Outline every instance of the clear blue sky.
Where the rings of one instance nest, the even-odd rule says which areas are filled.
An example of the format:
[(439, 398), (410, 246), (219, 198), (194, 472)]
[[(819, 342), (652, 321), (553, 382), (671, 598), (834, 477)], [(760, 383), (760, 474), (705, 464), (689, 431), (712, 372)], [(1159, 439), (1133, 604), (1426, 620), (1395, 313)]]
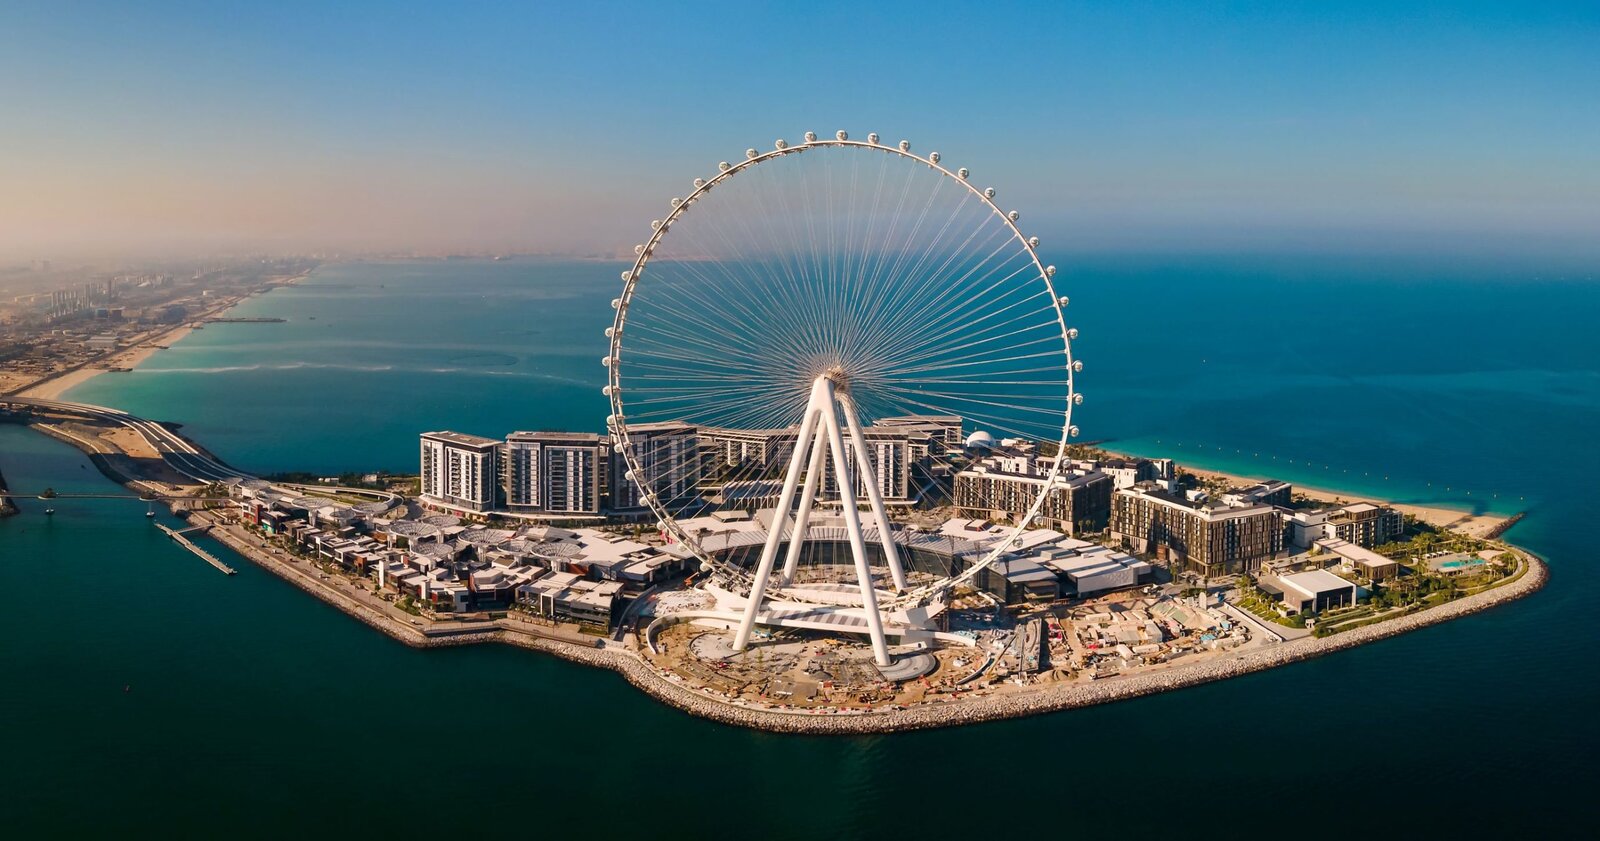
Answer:
[(1046, 240), (1077, 250), (1325, 250), (1486, 248), (1594, 254), (1600, 225), (1600, 3), (1509, 3), (558, 3), (0, 3), (0, 185), (0, 255), (36, 256), (82, 245), (192, 246), (498, 248), (581, 251), (626, 247), (669, 197), (724, 158), (814, 129), (908, 138), (996, 186)]

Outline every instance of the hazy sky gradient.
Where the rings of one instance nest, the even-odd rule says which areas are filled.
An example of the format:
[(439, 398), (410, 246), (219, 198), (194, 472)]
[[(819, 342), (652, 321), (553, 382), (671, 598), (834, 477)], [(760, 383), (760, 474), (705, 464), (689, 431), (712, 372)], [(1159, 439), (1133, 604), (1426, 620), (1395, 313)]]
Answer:
[(1600, 256), (1600, 4), (1401, 4), (859, 3), (447, 4), (18, 3), (0, 0), (0, 256), (35, 260), (89, 251), (381, 249), (501, 249), (575, 253), (626, 248), (715, 161), (811, 130), (909, 139), (996, 188), (1053, 247), (1086, 250), (1496, 250)]

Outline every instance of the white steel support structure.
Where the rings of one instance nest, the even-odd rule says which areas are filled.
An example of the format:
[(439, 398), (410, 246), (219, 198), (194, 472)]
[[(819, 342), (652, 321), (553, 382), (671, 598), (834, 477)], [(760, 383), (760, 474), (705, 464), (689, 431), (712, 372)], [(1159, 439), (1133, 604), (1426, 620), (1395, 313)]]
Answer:
[[(799, 509), (796, 515), (794, 534), (804, 535), (809, 525), (810, 515), (825, 466), (827, 447), (826, 433), (819, 429), (814, 441)], [(785, 586), (791, 585), (798, 568), (803, 541), (793, 539), (788, 546), (782, 581)]]
[(861, 427), (858, 415), (848, 393), (838, 393), (837, 398), (845, 416), (859, 471), (867, 477), (864, 483), (896, 591), (904, 591), (907, 587), (905, 576), (899, 561), (877, 477)]
[[(896, 590), (904, 591), (906, 584), (868, 450), (853, 403), (833, 375), (821, 375), (814, 380), (794, 450), (734, 644), (735, 650), (746, 650), (763, 601), (784, 532), (789, 530), (790, 538), (782, 579), (789, 584), (795, 573), (825, 459), (824, 446), (831, 453), (840, 491), (841, 504), (875, 661), (880, 667), (891, 664), (856, 498), (856, 475), (850, 468), (846, 441), (866, 479), (867, 495)], [(790, 511), (804, 466), (807, 475), (793, 529), (789, 528)]]

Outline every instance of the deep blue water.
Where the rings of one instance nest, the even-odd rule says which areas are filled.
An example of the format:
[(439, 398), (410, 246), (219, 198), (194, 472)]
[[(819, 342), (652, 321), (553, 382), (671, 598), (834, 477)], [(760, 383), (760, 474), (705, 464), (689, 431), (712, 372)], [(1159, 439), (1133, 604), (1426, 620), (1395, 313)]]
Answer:
[[(1107, 707), (949, 731), (855, 740), (760, 735), (699, 722), (646, 700), (616, 677), (512, 649), (412, 652), (246, 565), (229, 579), (163, 540), (123, 503), (62, 503), (53, 522), (31, 512), (0, 523), (0, 560), (17, 590), (4, 615), (0, 699), (10, 735), (0, 790), (20, 827), (59, 834), (452, 831), (703, 837), (929, 837), (1020, 833), (1095, 837), (1269, 830), (1304, 835), (1486, 837), (1529, 829), (1586, 835), (1599, 734), (1591, 501), (1600, 415), (1600, 284), (1541, 276), (1535, 269), (1341, 259), (1059, 259), (1080, 339), (1083, 435), (1149, 454), (1388, 498), (1530, 514), (1509, 536), (1551, 560), (1552, 585), (1511, 606), (1306, 664)], [(414, 469), (416, 432), (441, 427), (492, 435), (520, 428), (599, 429), (602, 339), (619, 266), (533, 262), (343, 264), (320, 269), (307, 285), (249, 301), (235, 314), (289, 317), (287, 324), (208, 326), (131, 374), (100, 376), (69, 396), (176, 421), (225, 459), (249, 470)], [(0, 427), (0, 467), (14, 486), (108, 487), (74, 451), (20, 429)]]

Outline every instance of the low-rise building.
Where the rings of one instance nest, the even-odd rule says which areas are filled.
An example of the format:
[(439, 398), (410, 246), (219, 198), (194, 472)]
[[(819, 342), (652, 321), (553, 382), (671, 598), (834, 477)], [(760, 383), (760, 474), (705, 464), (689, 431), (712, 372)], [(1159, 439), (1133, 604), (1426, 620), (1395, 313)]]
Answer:
[(610, 581), (598, 582), (583, 579), (573, 573), (553, 573), (517, 586), (515, 599), (540, 615), (556, 619), (609, 626), (615, 617), (623, 586), (620, 582)]
[(1130, 488), (1142, 482), (1150, 481), (1165, 482), (1175, 478), (1175, 466), (1172, 459), (1134, 459), (1113, 458), (1109, 459), (1073, 462), (1085, 470), (1097, 470), (1105, 473), (1112, 478), (1116, 489)]
[(1284, 525), (1286, 544), (1300, 550), (1308, 549), (1325, 535), (1328, 514), (1327, 510), (1307, 509), (1280, 509), (1279, 513)]
[(1324, 570), (1313, 570), (1280, 577), (1276, 581), (1285, 605), (1291, 613), (1317, 613), (1334, 608), (1351, 606), (1355, 604), (1358, 590), (1355, 584)]
[(1110, 525), (1112, 538), (1140, 553), (1151, 553), (1159, 558), (1181, 561), (1188, 570), (1210, 577), (1255, 571), (1263, 561), (1273, 558), (1284, 549), (1284, 526), (1275, 508), (1257, 503), (1242, 505), (1221, 504), (1168, 492), (1147, 483), (1115, 492)]
[(980, 458), (954, 475), (953, 504), (964, 515), (1016, 521), (1028, 513), (1043, 492), (1045, 498), (1033, 523), (1039, 526), (1063, 530), (1070, 534), (1098, 531), (1105, 528), (1109, 519), (1114, 482), (1111, 476), (1103, 472), (1064, 465), (1056, 477), (1049, 476), (1051, 463), (1036, 458), (1031, 445), (1018, 445)]
[(1398, 539), (1404, 531), (1404, 517), (1398, 510), (1368, 502), (1357, 502), (1329, 512), (1324, 536), (1338, 539), (1369, 549)]
[(1288, 506), (1292, 503), (1293, 488), (1290, 483), (1279, 480), (1266, 480), (1257, 484), (1228, 491), (1222, 495), (1223, 501), (1231, 505), (1240, 506), (1255, 504), (1262, 504), (1276, 506)]
[[(1008, 543), (1008, 550), (997, 559), (989, 574), (977, 582), (985, 589), (1011, 602), (1028, 596), (1053, 598), (1066, 594), (1083, 596), (1134, 586), (1148, 579), (1154, 570), (1148, 563), (1111, 548), (1067, 535), (1053, 529), (1030, 529), (1018, 535), (1013, 528), (993, 525), (981, 520), (951, 519), (943, 525), (938, 534), (970, 545), (971, 549), (957, 550), (956, 555), (973, 561), (985, 557), (999, 544)], [(1035, 572), (1040, 567), (1056, 580), (1053, 591), (1042, 584), (1043, 576)]]
[(1317, 547), (1338, 557), (1354, 571), (1374, 582), (1381, 582), (1395, 577), (1398, 573), (1399, 566), (1398, 562), (1358, 545), (1336, 538), (1323, 538), (1314, 543)]

